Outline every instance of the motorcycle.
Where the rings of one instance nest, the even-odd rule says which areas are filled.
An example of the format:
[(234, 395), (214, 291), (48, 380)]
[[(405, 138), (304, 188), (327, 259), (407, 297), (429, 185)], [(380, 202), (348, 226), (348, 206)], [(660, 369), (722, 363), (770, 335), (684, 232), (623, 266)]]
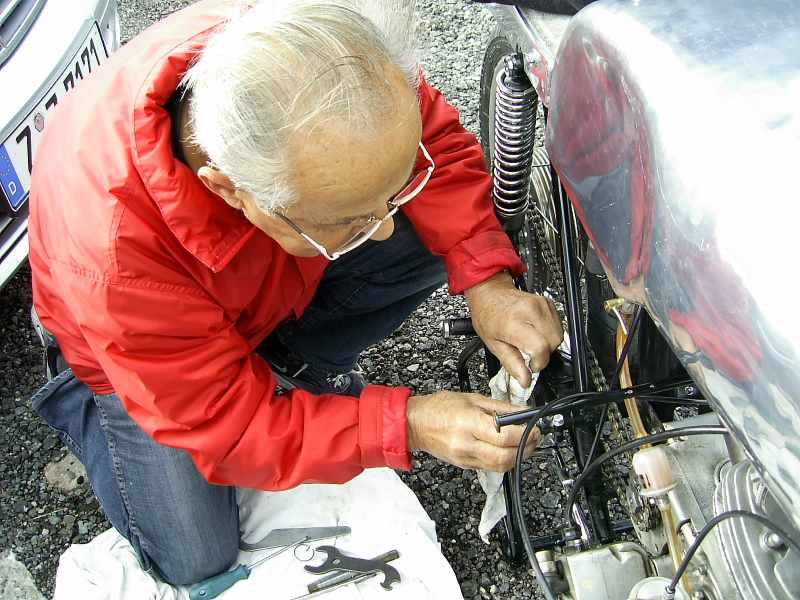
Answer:
[[(530, 533), (524, 497), (522, 443), (515, 470), (505, 478), (505, 552), (512, 561), (527, 557), (547, 600), (750, 599), (786, 600), (800, 597), (800, 511), (792, 504), (800, 491), (800, 320), (795, 307), (793, 277), (782, 267), (794, 248), (795, 207), (790, 201), (800, 142), (800, 8), (791, 0), (740, 3), (723, 0), (510, 0), (490, 4), (498, 29), (486, 47), (481, 80), (481, 137), (493, 177), (495, 209), (528, 268), (518, 287), (552, 297), (564, 318), (566, 342), (541, 374), (526, 409), (497, 417), (497, 427), (520, 423), (548, 434), (536, 460), (547, 457), (559, 474), (565, 495), (563, 527)], [(458, 358), (462, 390), (473, 388), (471, 359), (483, 348), (487, 375), (494, 375), (500, 366), (475, 337)], [(468, 319), (454, 319), (445, 327), (449, 335), (472, 335)]]

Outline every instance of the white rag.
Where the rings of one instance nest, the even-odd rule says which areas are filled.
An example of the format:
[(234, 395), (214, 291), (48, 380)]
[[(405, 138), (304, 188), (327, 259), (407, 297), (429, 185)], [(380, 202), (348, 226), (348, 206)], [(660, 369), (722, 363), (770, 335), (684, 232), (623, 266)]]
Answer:
[[(340, 538), (312, 543), (312, 547), (326, 544), (333, 545), (350, 555), (371, 558), (393, 549), (399, 550), (400, 558), (391, 563), (401, 574), (402, 582), (393, 585), (391, 600), (416, 599), (461, 599), (462, 595), (454, 573), (441, 552), (434, 525), (411, 491), (391, 469), (369, 469), (348, 483), (340, 485), (304, 485), (285, 492), (264, 492), (239, 489), (238, 498), (243, 539), (250, 542), (261, 539), (274, 528), (349, 525), (353, 532)], [(130, 544), (111, 528), (87, 544), (74, 544), (61, 555), (57, 572), (54, 600), (188, 600), (188, 590), (167, 585), (142, 571)], [(322, 576), (305, 572), (303, 564), (320, 564), (326, 556), (320, 553), (307, 563), (301, 562), (290, 550), (254, 569), (248, 579), (236, 583), (219, 597), (223, 600), (288, 600), (306, 593), (308, 583)], [(377, 598), (387, 600), (386, 591), (379, 587), (384, 575), (380, 574), (357, 585), (348, 585), (323, 595), (326, 600)], [(239, 563), (247, 564), (273, 551), (239, 552)]]
[[(508, 512), (502, 487), (503, 473), (485, 470), (477, 470), (478, 481), (486, 494), (486, 499), (478, 528), (479, 535), (485, 543), (489, 543), (489, 533), (494, 527)], [(538, 378), (538, 373), (532, 373), (531, 384), (527, 387), (523, 387), (519, 381), (508, 374), (503, 366), (499, 371), (489, 382), (492, 398), (505, 401), (520, 406), (525, 406)], [(527, 364), (531, 357), (523, 355)]]

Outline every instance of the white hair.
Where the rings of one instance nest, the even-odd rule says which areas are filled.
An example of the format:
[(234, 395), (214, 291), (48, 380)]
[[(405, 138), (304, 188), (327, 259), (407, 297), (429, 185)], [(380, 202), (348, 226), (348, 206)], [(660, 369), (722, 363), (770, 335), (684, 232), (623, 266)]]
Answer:
[(214, 35), (185, 75), (182, 83), (190, 93), (193, 140), (208, 156), (212, 164), (229, 177), (236, 187), (251, 193), (260, 209), (266, 212), (281, 212), (296, 200), (288, 182), (291, 167), (286, 145), (290, 135), (312, 122), (332, 120), (353, 131), (368, 132), (375, 129), (395, 103), (385, 69), (389, 63), (398, 67), (412, 86), (417, 87), (419, 74), (413, 18), (415, 0), (264, 0), (239, 3), (237, 13)]

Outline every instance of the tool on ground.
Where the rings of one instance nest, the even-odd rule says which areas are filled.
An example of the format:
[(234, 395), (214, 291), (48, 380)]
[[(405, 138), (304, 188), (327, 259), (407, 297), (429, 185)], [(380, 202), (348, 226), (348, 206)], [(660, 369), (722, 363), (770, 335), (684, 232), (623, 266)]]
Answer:
[(302, 541), (308, 542), (315, 541), (342, 536), (351, 533), (351, 528), (347, 526), (337, 526), (335, 527), (318, 527), (300, 528), (274, 529), (265, 537), (259, 541), (254, 543), (248, 543), (240, 540), (239, 548), (244, 551), (252, 551), (290, 546)]
[(321, 595), (335, 590), (350, 584), (356, 584), (368, 579), (375, 577), (378, 573), (359, 574), (354, 574), (352, 579), (345, 580), (316, 591), (292, 598), (291, 600), (301, 600)]
[(231, 587), (237, 582), (248, 578), (253, 569), (288, 550), (300, 544), (306, 543), (308, 540), (304, 538), (297, 541), (267, 556), (247, 565), (239, 565), (236, 569), (211, 577), (189, 587), (189, 596), (190, 600), (210, 600), (218, 596)]
[[(333, 586), (337, 586), (342, 583), (346, 583), (356, 579), (363, 579), (363, 574), (359, 573), (355, 573), (348, 571), (340, 571), (331, 573), (307, 585), (309, 593), (321, 591)], [(388, 563), (399, 558), (399, 552), (396, 550), (392, 550), (371, 559), (372, 561)]]
[(381, 585), (385, 590), (391, 590), (391, 584), (402, 581), (399, 572), (393, 567), (384, 562), (353, 557), (345, 555), (333, 546), (325, 546), (316, 547), (317, 552), (324, 552), (327, 556), (325, 561), (320, 566), (305, 566), (305, 570), (311, 573), (320, 574), (329, 573), (333, 571), (349, 571), (357, 573), (366, 573), (381, 572), (385, 575)]

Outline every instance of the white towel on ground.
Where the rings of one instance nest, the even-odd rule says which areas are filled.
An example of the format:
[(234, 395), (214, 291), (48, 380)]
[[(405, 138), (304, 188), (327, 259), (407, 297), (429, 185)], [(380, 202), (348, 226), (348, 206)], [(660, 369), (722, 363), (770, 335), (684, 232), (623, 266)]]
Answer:
[[(393, 549), (399, 550), (400, 558), (391, 563), (401, 574), (402, 582), (393, 586), (391, 600), (431, 599), (444, 600), (463, 598), (455, 575), (440, 550), (434, 525), (411, 491), (391, 469), (369, 469), (348, 483), (341, 485), (306, 485), (284, 492), (239, 491), (238, 498), (243, 538), (251, 542), (262, 538), (274, 528), (349, 525), (353, 532), (335, 541), (335, 545), (344, 552), (359, 557), (373, 557)], [(157, 580), (141, 570), (131, 546), (112, 528), (88, 543), (71, 545), (61, 557), (57, 573), (54, 600), (188, 600), (188, 589), (172, 587)], [(288, 600), (307, 592), (306, 585), (321, 576), (305, 573), (304, 564), (288, 551), (254, 569), (248, 579), (237, 583), (219, 597), (223, 600)], [(324, 595), (325, 600), (389, 598), (380, 586), (383, 574), (356, 585), (349, 585)], [(255, 553), (240, 552), (239, 563), (246, 564), (266, 555), (264, 551)], [(320, 564), (325, 557), (321, 554), (308, 564)], [(311, 545), (334, 544), (334, 540), (323, 540)]]

